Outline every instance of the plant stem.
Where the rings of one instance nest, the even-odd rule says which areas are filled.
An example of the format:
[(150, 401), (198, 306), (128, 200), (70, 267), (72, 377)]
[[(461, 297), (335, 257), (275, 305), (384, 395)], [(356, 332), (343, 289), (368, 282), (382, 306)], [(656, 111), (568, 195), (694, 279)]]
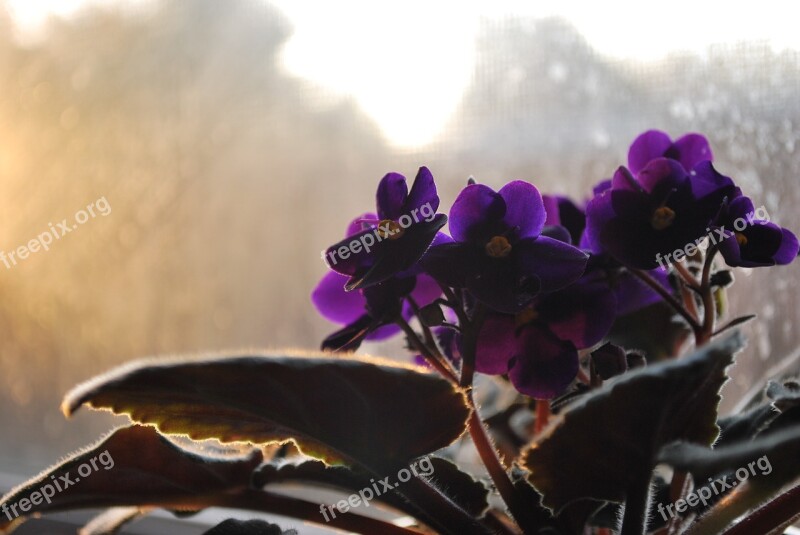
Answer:
[(671, 305), (674, 310), (684, 318), (696, 334), (702, 328), (697, 319), (691, 315), (677, 299), (665, 288), (648, 274), (640, 269), (633, 268), (629, 268), (630, 272), (641, 280), (659, 294), (667, 303)]
[(700, 291), (700, 284), (696, 277), (680, 262), (676, 262), (672, 264), (675, 268), (677, 272), (681, 275), (690, 288), (698, 292)]
[(800, 513), (800, 486), (796, 486), (768, 503), (725, 531), (723, 535), (748, 535), (758, 533), (770, 533), (775, 530), (791, 523)]
[(544, 429), (547, 424), (549, 420), (550, 412), (550, 405), (549, 401), (545, 400), (536, 400), (535, 430), (534, 432), (536, 436)]
[[(496, 488), (506, 505), (513, 518), (522, 529), (524, 533), (535, 533), (536, 527), (530, 519), (527, 511), (533, 509), (532, 504), (525, 504), (519, 499), (515, 488), (499, 458), (496, 450), (490, 439), (476, 408), (470, 416), (468, 423), (468, 430), (481, 459), (487, 470)], [(470, 393), (468, 395), (474, 407), (474, 402)]]
[(397, 325), (401, 327), (411, 343), (423, 356), (429, 364), (437, 370), (440, 374), (451, 382), (457, 384), (459, 379), (454, 372), (447, 365), (444, 358), (439, 354), (437, 349), (435, 352), (424, 343), (406, 321), (401, 316), (396, 319)]
[(717, 246), (712, 246), (707, 250), (703, 268), (702, 277), (700, 283), (700, 292), (702, 299), (704, 312), (702, 325), (699, 331), (696, 331), (696, 344), (698, 347), (703, 345), (709, 341), (713, 335), (715, 319), (715, 306), (713, 298), (713, 293), (710, 282), (711, 270), (712, 270), (714, 258), (718, 250)]
[(650, 486), (651, 472), (648, 470), (645, 474), (635, 478), (633, 483), (626, 494), (625, 510), (620, 535), (643, 535), (646, 531), (646, 525)]

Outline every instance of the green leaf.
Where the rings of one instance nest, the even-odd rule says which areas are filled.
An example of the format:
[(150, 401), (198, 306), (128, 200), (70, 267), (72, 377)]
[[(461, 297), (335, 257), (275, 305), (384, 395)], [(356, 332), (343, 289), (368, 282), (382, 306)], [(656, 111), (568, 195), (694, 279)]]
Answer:
[(69, 509), (123, 506), (158, 506), (167, 504), (194, 509), (198, 497), (243, 489), (249, 486), (253, 472), (264, 458), (259, 450), (251, 449), (246, 455), (230, 456), (206, 456), (180, 448), (159, 434), (154, 428), (146, 426), (132, 426), (115, 430), (105, 439), (15, 488), (0, 501), (0, 509), (10, 511), (9, 515), (0, 516), (0, 529), (8, 527), (15, 511), (22, 516)]
[[(301, 463), (265, 464), (256, 471), (253, 479), (254, 485), (260, 488), (268, 485), (282, 483), (301, 483), (331, 487), (350, 493), (356, 493), (367, 488), (372, 495), (373, 482), (370, 474), (342, 466), (329, 466), (319, 461), (307, 461)], [(488, 491), (484, 485), (459, 469), (454, 463), (439, 457), (429, 457), (428, 462), (417, 461), (415, 470), (432, 483), (444, 494), (472, 515), (480, 518), (488, 507), (487, 497)], [(404, 498), (392, 491), (375, 496), (375, 501), (382, 502), (412, 516), (417, 516), (419, 511)], [(401, 485), (393, 475), (390, 479), (391, 484)]]
[[(691, 472), (696, 481), (705, 481), (710, 477), (742, 468), (747, 472), (750, 462), (757, 474), (751, 473), (748, 480), (751, 485), (761, 485), (778, 481), (780, 486), (800, 476), (800, 425), (758, 437), (750, 441), (743, 441), (716, 449), (712, 449), (695, 444), (675, 443), (665, 446), (657, 459), (680, 470)], [(763, 459), (764, 468), (755, 464), (759, 459)]]
[(583, 396), (555, 417), (545, 431), (531, 443), (522, 456), (520, 464), (530, 472), (528, 479), (543, 496), (543, 504), (557, 512), (570, 503), (581, 498), (620, 502), (625, 499), (626, 493), (641, 475), (649, 473), (662, 446), (677, 440), (710, 444), (717, 438), (719, 430), (716, 424), (719, 390), (727, 379), (725, 370), (733, 361), (733, 354), (742, 347), (742, 336), (737, 332), (700, 350), (692, 356), (655, 365), (626, 374), (606, 383), (602, 388)]
[(299, 535), (295, 529), (283, 531), (279, 526), (260, 520), (250, 520), (244, 521), (233, 519), (228, 519), (207, 531), (202, 535)]
[[(784, 486), (800, 476), (800, 425), (790, 428), (782, 429), (761, 435), (752, 440), (746, 440), (713, 450), (695, 445), (681, 443), (669, 445), (661, 452), (660, 460), (681, 470), (691, 472), (700, 487), (710, 485), (701, 483), (711, 477), (727, 473), (727, 482), (736, 488), (728, 489), (724, 500), (719, 501), (693, 524), (689, 532), (695, 535), (708, 535), (721, 533), (737, 519), (776, 495)], [(740, 470), (747, 471), (747, 485), (740, 485), (735, 473)]]
[(80, 530), (80, 535), (115, 535), (127, 524), (144, 516), (150, 508), (134, 507), (114, 507), (106, 510), (95, 517)]
[(135, 421), (156, 425), (163, 433), (185, 434), (196, 440), (214, 438), (225, 442), (242, 441), (263, 444), (293, 440), (307, 454), (330, 463), (360, 464), (380, 473), (404, 466), (411, 460), (448, 445), (463, 433), (470, 412), (464, 394), (445, 380), (416, 368), (378, 359), (303, 357), (244, 356), (236, 357), (137, 363), (119, 368), (78, 387), (66, 396), (62, 409), (69, 415), (83, 404), (127, 414)]

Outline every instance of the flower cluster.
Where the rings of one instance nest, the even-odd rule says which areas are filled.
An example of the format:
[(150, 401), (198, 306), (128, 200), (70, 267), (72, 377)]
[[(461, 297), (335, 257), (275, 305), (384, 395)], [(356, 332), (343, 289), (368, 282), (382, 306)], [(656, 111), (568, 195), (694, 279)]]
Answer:
[[(641, 134), (630, 147), (627, 164), (594, 188), (594, 194), (584, 205), (561, 196), (543, 195), (529, 182), (512, 181), (498, 190), (471, 181), (456, 198), (447, 216), (437, 213), (439, 199), (432, 174), (423, 166), (409, 189), (403, 175), (388, 173), (378, 185), (376, 213), (361, 215), (350, 224), (345, 239), (327, 249), (328, 254), (351, 247), (349, 256), (334, 264), (313, 292), (312, 300), (325, 317), (344, 326), (323, 341), (324, 350), (353, 351), (365, 340), (386, 338), (402, 330), (409, 338), (409, 347), (442, 372), (482, 373), (507, 377), (520, 393), (539, 399), (550, 399), (564, 392), (582, 373), (582, 358), (607, 339), (618, 319), (649, 306), (673, 305), (703, 342), (713, 333), (713, 317), (699, 315), (712, 288), (711, 269), (717, 252), (729, 266), (755, 267), (789, 263), (797, 256), (800, 245), (793, 232), (756, 217), (752, 202), (730, 178), (719, 173), (712, 164), (713, 155), (705, 136), (688, 133), (673, 142), (666, 133), (653, 130)], [(675, 266), (660, 267), (659, 257), (701, 242), (719, 228), (732, 228), (732, 222), (743, 217), (751, 224), (732, 232)], [(408, 322), (418, 316), (427, 343), (423, 344)], [(406, 225), (424, 205), (431, 216)], [(357, 247), (366, 235), (378, 242), (371, 248)], [(449, 234), (440, 231), (447, 222)]]

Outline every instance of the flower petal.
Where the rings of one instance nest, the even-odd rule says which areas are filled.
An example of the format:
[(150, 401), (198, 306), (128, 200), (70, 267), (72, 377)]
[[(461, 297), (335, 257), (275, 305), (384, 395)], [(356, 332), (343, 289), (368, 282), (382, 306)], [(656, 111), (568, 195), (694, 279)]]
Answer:
[(312, 293), (311, 300), (321, 315), (330, 321), (341, 324), (348, 324), (353, 322), (365, 313), (366, 300), (360, 292), (348, 292), (343, 289), (348, 277), (332, 271), (325, 274)]
[(518, 278), (529, 276), (534, 276), (538, 278), (543, 292), (551, 292), (564, 287), (578, 280), (585, 271), (589, 256), (579, 249), (573, 246), (545, 236), (541, 236), (536, 239), (522, 239), (513, 246), (512, 254), (516, 265)]
[[(617, 302), (617, 316), (622, 316), (636, 311), (662, 300), (661, 296), (639, 279), (626, 271), (620, 276), (614, 289)], [(649, 275), (660, 283), (663, 287), (671, 292), (672, 290), (669, 283), (669, 275), (666, 269), (658, 268), (648, 272)]]
[(497, 375), (506, 374), (509, 369), (509, 362), (518, 352), (514, 315), (488, 314), (485, 319), (478, 335), (476, 354), (475, 368), (478, 372), (491, 375)]
[(378, 221), (377, 214), (367, 212), (353, 219), (349, 224), (344, 237), (349, 237), (359, 233), (376, 224)]
[(579, 363), (578, 353), (574, 346), (568, 341), (561, 340), (546, 328), (534, 324), (522, 328), (518, 335), (518, 351), (513, 360), (509, 372), (509, 378), (519, 392), (537, 399), (551, 399), (562, 393), (577, 375)]
[[(695, 133), (690, 133), (681, 137), (675, 141), (672, 147), (672, 151), (676, 152), (677, 159), (687, 171), (692, 169), (700, 162), (713, 160), (713, 155), (708, 141), (703, 135)], [(672, 153), (667, 155), (672, 157)]]
[(377, 204), (377, 211), (378, 215), (381, 220), (389, 219), (395, 221), (403, 214), (403, 210), (408, 192), (405, 176), (397, 173), (388, 173), (383, 178), (379, 184), (376, 196)]
[(348, 290), (363, 288), (382, 282), (399, 273), (410, 269), (417, 263), (429, 247), (439, 230), (447, 221), (447, 217), (443, 214), (439, 214), (430, 222), (421, 222), (410, 226), (401, 237), (395, 240), (385, 239), (376, 244), (372, 252), (373, 261), (367, 269), (355, 271), (345, 287)]
[(798, 252), (800, 252), (800, 244), (796, 235), (787, 229), (781, 228), (783, 236), (780, 247), (773, 257), (778, 265), (785, 265), (790, 263), (798, 256)]
[(650, 161), (656, 158), (661, 157), (669, 150), (672, 145), (671, 139), (665, 132), (657, 130), (649, 130), (638, 136), (629, 148), (628, 159), (628, 166), (632, 173), (637, 174)]
[(520, 180), (510, 182), (501, 188), (498, 192), (505, 202), (506, 210), (503, 221), (510, 228), (517, 228), (518, 230), (515, 234), (516, 238), (534, 238), (539, 235), (547, 217), (541, 194), (536, 187), (529, 183)]
[(602, 340), (610, 330), (616, 316), (616, 296), (605, 282), (577, 282), (560, 291), (544, 296), (536, 307), (550, 330), (562, 340), (569, 340), (579, 349), (588, 348)]
[(451, 236), (457, 241), (464, 242), (487, 240), (491, 238), (496, 228), (497, 233), (501, 233), (501, 221), (506, 212), (506, 206), (502, 197), (487, 186), (480, 184), (473, 184), (464, 188), (454, 202), (449, 214), (450, 220), (449, 227)]
[(425, 217), (431, 217), (438, 210), (439, 204), (439, 198), (433, 176), (429, 169), (423, 166), (419, 170), (406, 200), (405, 201), (404, 212), (409, 214), (415, 209), (419, 209), (426, 205), (429, 205), (430, 215)]

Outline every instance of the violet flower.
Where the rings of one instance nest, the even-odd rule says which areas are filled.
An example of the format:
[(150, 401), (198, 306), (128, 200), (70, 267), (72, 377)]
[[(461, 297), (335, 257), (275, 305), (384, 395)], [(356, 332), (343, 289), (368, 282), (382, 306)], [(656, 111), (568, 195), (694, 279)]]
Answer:
[(606, 251), (627, 266), (649, 270), (658, 267), (660, 256), (680, 249), (702, 237), (720, 211), (725, 200), (733, 197), (737, 190), (731, 179), (716, 172), (709, 161), (703, 161), (696, 165), (690, 175), (677, 160), (660, 157), (650, 161), (634, 177), (628, 169), (620, 167), (615, 174), (609, 187), (598, 194), (587, 205), (586, 243), (595, 251)]
[(412, 269), (431, 244), (440, 228), (447, 222), (447, 216), (435, 213), (440, 204), (432, 174), (426, 167), (421, 167), (409, 192), (405, 177), (396, 173), (389, 173), (381, 180), (377, 192), (377, 216), (373, 219), (361, 219), (362, 229), (328, 248), (322, 256), (331, 269), (349, 277), (344, 287), (349, 291), (367, 287), (382, 282), (399, 273)]
[(520, 181), (513, 181), (496, 192), (484, 185), (472, 184), (462, 190), (451, 209), (449, 226), (454, 242), (431, 247), (422, 263), (426, 271), (447, 286), (466, 289), (477, 299), (497, 311), (511, 313), (519, 312), (540, 293), (558, 290), (577, 280), (584, 271), (588, 256), (574, 246), (542, 234), (546, 215), (541, 195), (533, 185)]
[(574, 284), (562, 290), (537, 298), (531, 305), (516, 315), (492, 313), (487, 316), (479, 333), (476, 355), (476, 371), (492, 375), (507, 374), (511, 382), (520, 393), (539, 399), (550, 399), (562, 393), (574, 379), (578, 370), (578, 349), (588, 348), (600, 341), (608, 333), (615, 317), (616, 298), (603, 283), (587, 282)]

